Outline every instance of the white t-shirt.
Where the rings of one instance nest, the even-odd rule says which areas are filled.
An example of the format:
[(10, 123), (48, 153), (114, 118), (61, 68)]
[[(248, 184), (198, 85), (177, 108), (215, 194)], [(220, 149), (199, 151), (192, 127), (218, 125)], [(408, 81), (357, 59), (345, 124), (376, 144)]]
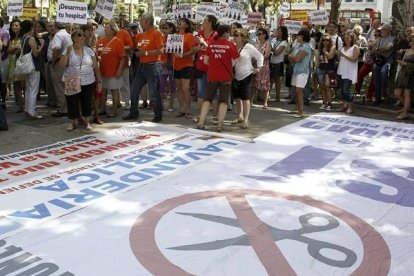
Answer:
[(343, 46), (343, 42), (341, 37), (337, 34), (333, 36), (331, 36), (332, 45), (337, 48), (336, 49), (340, 51), (341, 50)]
[[(95, 76), (93, 66), (93, 58), (95, 54), (91, 48), (84, 46), (83, 51), (83, 56), (78, 56), (74, 50), (71, 51), (67, 66), (64, 73), (62, 80), (64, 80), (66, 75), (74, 71), (78, 71), (80, 75), (81, 85), (87, 85), (91, 84), (95, 82)], [(67, 53), (67, 48), (65, 48), (62, 53), (63, 55)]]
[(263, 56), (254, 46), (249, 43), (243, 47), (240, 53), (240, 58), (235, 61), (235, 78), (240, 81), (244, 79), (254, 72), (254, 68), (252, 64), (252, 59), (253, 57), (257, 61), (257, 65), (259, 68), (263, 66), (264, 57)]
[[(272, 55), (269, 63), (276, 64), (280, 63), (284, 61), (284, 56), (287, 50), (288, 44), (289, 43), (285, 40), (281, 41), (274, 40), (276, 41), (272, 41), (272, 50), (273, 54)], [(274, 51), (273, 50), (276, 50), (283, 46), (285, 47), (285, 48), (280, 55), (275, 55)], [(276, 46), (276, 49), (275, 48)]]
[(73, 44), (70, 34), (69, 35), (65, 29), (61, 29), (55, 34), (51, 42), (51, 49), (59, 48), (61, 52), (69, 46)]
[[(352, 62), (347, 59), (341, 56), (338, 67), (337, 72), (338, 75), (341, 75), (342, 79), (346, 79), (351, 80), (354, 85), (357, 81), (358, 69), (358, 62)], [(355, 49), (356, 45), (350, 47), (346, 52), (344, 47), (340, 51), (349, 57), (352, 57)]]

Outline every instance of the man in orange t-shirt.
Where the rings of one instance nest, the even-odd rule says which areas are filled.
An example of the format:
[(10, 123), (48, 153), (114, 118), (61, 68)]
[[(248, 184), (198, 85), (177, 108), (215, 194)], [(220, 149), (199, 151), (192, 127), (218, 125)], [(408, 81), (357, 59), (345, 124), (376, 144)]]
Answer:
[(143, 87), (147, 84), (149, 93), (154, 102), (154, 115), (153, 122), (160, 122), (162, 119), (162, 102), (159, 88), (161, 71), (162, 67), (160, 63), (164, 45), (163, 36), (161, 32), (154, 28), (154, 17), (148, 13), (143, 13), (140, 18), (140, 24), (144, 32), (136, 37), (137, 44), (136, 47), (138, 51), (135, 52), (136, 56), (140, 58), (140, 64), (134, 77), (131, 90), (131, 106), (129, 114), (122, 119), (126, 120), (137, 119), (139, 115), (138, 108), (139, 95)]

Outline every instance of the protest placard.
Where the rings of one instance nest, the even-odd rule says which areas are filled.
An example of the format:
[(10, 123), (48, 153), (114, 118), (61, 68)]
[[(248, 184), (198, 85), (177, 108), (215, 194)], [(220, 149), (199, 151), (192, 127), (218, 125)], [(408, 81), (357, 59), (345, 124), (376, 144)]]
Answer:
[(310, 19), (312, 23), (312, 24), (319, 25), (324, 25), (328, 24), (329, 20), (329, 16), (327, 11), (325, 10), (313, 10), (315, 11), (310, 11)]
[(288, 15), (289, 13), (290, 7), (289, 3), (285, 2), (283, 2), (279, 9), (280, 13), (283, 15)]
[(35, 0), (35, 7), (38, 8), (49, 8), (49, 2), (51, 1), (47, 0)]
[(247, 21), (248, 25), (252, 26), (256, 26), (262, 19), (262, 13), (258, 12), (250, 12), (249, 14), (248, 12)]
[(58, 1), (58, 3), (56, 19), (57, 22), (69, 23), (82, 24), (87, 24), (88, 11), (87, 7), (87, 3), (68, 1)]
[(218, 3), (208, 2), (202, 2), (197, 6), (195, 16), (196, 21), (197, 20), (202, 20), (208, 15), (213, 15), (217, 17), (219, 16), (219, 5)]
[(113, 0), (98, 0), (96, 6), (95, 11), (107, 19), (112, 19), (114, 13), (115, 7), (115, 1)]
[(302, 21), (290, 20), (284, 20), (284, 26), (286, 26), (289, 34), (297, 34), (302, 28), (303, 23)]
[(18, 18), (21, 20), (32, 20), (37, 18), (37, 13), (39, 9), (30, 7), (24, 7), (23, 10), (23, 15)]
[(173, 9), (174, 18), (177, 20), (181, 18), (185, 18), (192, 19), (192, 8), (191, 4), (180, 4), (178, 5), (173, 5), (172, 9)]
[(166, 48), (166, 53), (172, 53), (183, 54), (184, 35), (176, 34), (168, 34)]
[(221, 20), (227, 21), (227, 23), (233, 22), (237, 21), (240, 22), (243, 14), (244, 12), (244, 8), (243, 4), (236, 2), (232, 1), (232, 2), (227, 3), (227, 8), (225, 8), (223, 9), (224, 15), (222, 14)]
[(23, 14), (23, 0), (9, 0), (8, 3), (7, 10), (7, 14), (9, 17), (18, 16), (22, 16)]
[(308, 20), (308, 11), (304, 10), (298, 10), (296, 11), (292, 11), (291, 14), (290, 18), (291, 20), (306, 21)]

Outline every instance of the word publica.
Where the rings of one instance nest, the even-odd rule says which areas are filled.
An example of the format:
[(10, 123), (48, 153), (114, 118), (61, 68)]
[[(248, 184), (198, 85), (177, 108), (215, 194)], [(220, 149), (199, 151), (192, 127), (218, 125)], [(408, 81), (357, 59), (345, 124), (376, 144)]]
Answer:
[(125, 159), (125, 160), (103, 165), (102, 167), (93, 169), (89, 172), (72, 175), (63, 180), (56, 181), (49, 185), (39, 186), (33, 188), (36, 190), (59, 193), (70, 190), (70, 185), (75, 184), (80, 184), (85, 186), (89, 184), (88, 188), (84, 188), (77, 192), (73, 192), (48, 201), (45, 203), (41, 203), (28, 210), (14, 212), (5, 217), (0, 217), (0, 235), (17, 230), (24, 226), (10, 218), (31, 219), (40, 220), (52, 216), (52, 210), (56, 211), (56, 207), (65, 210), (69, 210), (73, 211), (78, 205), (89, 204), (109, 194), (121, 191), (135, 185), (142, 184), (156, 177), (160, 177), (164, 174), (173, 173), (178, 169), (197, 161), (220, 152), (226, 147), (239, 145), (236, 142), (223, 140), (209, 144), (201, 148), (192, 149), (192, 146), (180, 143), (173, 144), (171, 149), (157, 149), (149, 151), (145, 154), (139, 154)]
[[(23, 250), (22, 248), (12, 245), (6, 246), (7, 244), (5, 240), (0, 240), (0, 275), (4, 276), (13, 274), (14, 275), (20, 275), (24, 276), (39, 275), (46, 276), (50, 275), (63, 276), (72, 276), (75, 274), (68, 272), (58, 274), (59, 266), (53, 263), (47, 262), (42, 262), (41, 258)], [(16, 271), (19, 271), (19, 274), (15, 274)]]

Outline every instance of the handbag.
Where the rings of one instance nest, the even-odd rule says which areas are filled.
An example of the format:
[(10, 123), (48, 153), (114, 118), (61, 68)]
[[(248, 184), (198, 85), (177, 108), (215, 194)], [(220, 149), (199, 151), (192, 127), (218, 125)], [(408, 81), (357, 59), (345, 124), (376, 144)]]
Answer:
[(384, 65), (385, 65), (387, 58), (381, 55), (375, 55), (374, 62), (377, 66), (382, 67)]
[(326, 77), (325, 79), (326, 83), (324, 84), (328, 87), (333, 88), (338, 88), (339, 86), (337, 75), (335, 72), (328, 72), (325, 77)]
[[(32, 55), (32, 51), (28, 52), (30, 53), (24, 54), (20, 54), (19, 58), (16, 61), (15, 74), (18, 75), (26, 75), (30, 74), (35, 71), (35, 68)], [(22, 51), (23, 51), (27, 38), (31, 38), (27, 36), (23, 42), (23, 44)]]
[(63, 78), (64, 82), (64, 88), (65, 86), (64, 94), (68, 96), (70, 96), (78, 93), (81, 92), (81, 81), (80, 72), (83, 60), (83, 48), (82, 50), (82, 54), (79, 69), (75, 67), (68, 67), (68, 68), (65, 73)]

